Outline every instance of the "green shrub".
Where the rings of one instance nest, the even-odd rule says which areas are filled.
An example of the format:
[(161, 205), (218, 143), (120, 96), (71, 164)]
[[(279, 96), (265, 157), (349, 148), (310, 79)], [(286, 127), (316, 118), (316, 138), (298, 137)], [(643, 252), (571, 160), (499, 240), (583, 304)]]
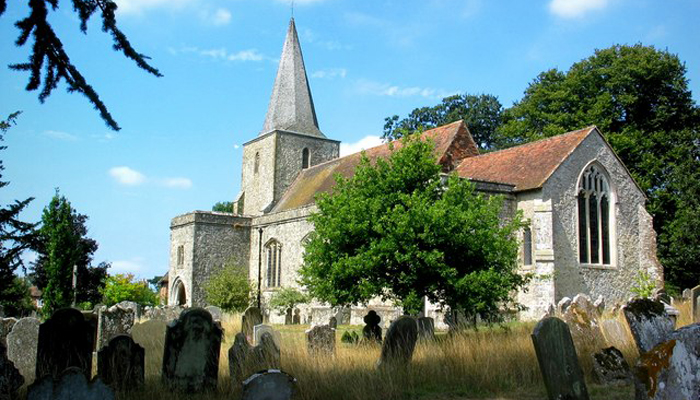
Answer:
[(232, 312), (243, 311), (249, 306), (251, 297), (251, 286), (247, 276), (247, 272), (244, 268), (228, 262), (223, 268), (211, 276), (205, 286), (206, 299), (209, 304), (220, 307), (224, 311)]
[(276, 311), (281, 315), (285, 314), (288, 309), (293, 309), (296, 305), (306, 303), (310, 301), (310, 297), (294, 288), (282, 288), (273, 294), (269, 303), (270, 308)]

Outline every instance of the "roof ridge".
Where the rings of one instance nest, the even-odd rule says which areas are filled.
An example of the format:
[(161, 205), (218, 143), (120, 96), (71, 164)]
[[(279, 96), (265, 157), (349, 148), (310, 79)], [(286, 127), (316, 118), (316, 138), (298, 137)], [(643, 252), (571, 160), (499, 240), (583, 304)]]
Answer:
[(575, 130), (552, 136), (544, 138), (538, 139), (538, 140), (521, 144), (503, 149), (497, 150), (491, 152), (480, 154), (474, 157), (469, 157), (472, 159), (477, 157), (488, 156), (488, 155), (501, 153), (528, 146), (560, 138), (566, 136), (585, 131), (589, 133), (594, 129), (598, 129), (596, 125), (591, 125), (584, 128)]

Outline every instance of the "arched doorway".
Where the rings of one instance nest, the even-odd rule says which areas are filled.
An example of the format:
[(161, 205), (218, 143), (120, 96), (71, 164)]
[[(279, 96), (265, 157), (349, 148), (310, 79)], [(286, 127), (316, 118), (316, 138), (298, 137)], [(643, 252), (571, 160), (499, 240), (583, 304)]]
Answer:
[(173, 287), (173, 291), (172, 304), (175, 305), (186, 305), (187, 303), (186, 292), (185, 287), (181, 280), (177, 280)]

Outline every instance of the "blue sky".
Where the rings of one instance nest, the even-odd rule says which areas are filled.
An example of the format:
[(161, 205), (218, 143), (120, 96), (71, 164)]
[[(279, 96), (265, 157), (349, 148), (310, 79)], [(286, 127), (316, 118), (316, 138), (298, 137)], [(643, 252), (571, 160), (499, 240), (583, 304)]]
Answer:
[[(6, 168), (3, 179), (12, 183), (0, 191), (0, 204), (32, 196), (36, 199), (21, 218), (36, 222), (58, 187), (78, 211), (89, 216), (89, 235), (101, 245), (94, 260), (112, 262), (111, 273), (132, 272), (145, 279), (168, 271), (170, 218), (190, 211), (210, 209), (216, 201), (233, 200), (240, 187), (242, 144), (256, 137), (262, 127), (291, 11), (289, 0), (119, 0), (118, 23), (137, 50), (151, 57), (151, 63), (165, 75), (161, 79), (149, 75), (111, 49), (110, 37), (102, 32), (97, 17), (89, 26), (88, 35), (82, 35), (69, 1), (64, 0), (50, 18), (72, 60), (103, 99), (123, 130), (111, 132), (83, 96), (66, 93), (62, 84), (42, 106), (34, 93), (24, 91), (28, 75), (0, 67), (0, 117), (22, 109), (18, 123), (4, 137), (8, 149), (0, 154)], [(376, 145), (386, 116), (404, 116), (414, 108), (438, 103), (443, 96), (458, 93), (495, 94), (506, 108), (519, 98), (539, 72), (555, 67), (564, 70), (600, 48), (638, 42), (676, 53), (685, 63), (696, 103), (700, 92), (700, 0), (550, 0), (544, 1), (431, 0), (296, 0), (294, 12), (321, 129), (327, 137), (343, 141), (342, 153)], [(0, 58), (5, 65), (27, 60), (28, 49), (13, 46), (18, 32), (13, 23), (27, 14), (26, 2), (11, 1), (0, 21)]]

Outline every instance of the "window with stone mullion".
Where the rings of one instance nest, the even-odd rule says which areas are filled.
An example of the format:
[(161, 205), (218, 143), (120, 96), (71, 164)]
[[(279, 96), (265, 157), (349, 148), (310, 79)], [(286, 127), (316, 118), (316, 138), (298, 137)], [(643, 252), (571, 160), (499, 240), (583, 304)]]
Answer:
[(610, 245), (610, 222), (609, 199), (609, 188), (605, 175), (594, 166), (590, 166), (582, 177), (577, 198), (578, 208), (579, 242), (579, 262), (586, 264), (600, 264), (607, 265), (611, 264)]

